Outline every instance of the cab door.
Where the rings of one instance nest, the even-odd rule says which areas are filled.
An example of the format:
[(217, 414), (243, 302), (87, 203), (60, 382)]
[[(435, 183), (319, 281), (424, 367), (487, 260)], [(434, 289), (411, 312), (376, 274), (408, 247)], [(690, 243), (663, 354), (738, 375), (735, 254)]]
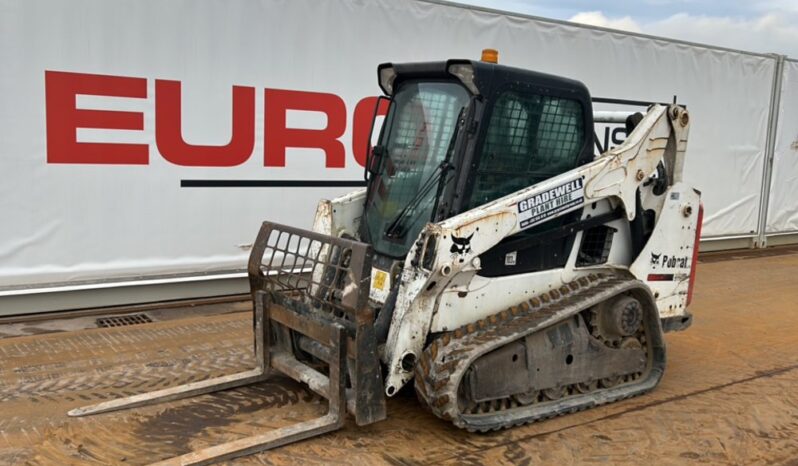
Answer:
[[(472, 209), (575, 168), (591, 159), (589, 140), (586, 136), (586, 119), (583, 104), (578, 100), (532, 88), (509, 87), (498, 94), (488, 116), (488, 124), (483, 130), (476, 154), (471, 176), (471, 190), (466, 196), (463, 211)], [(582, 209), (509, 237), (481, 256), (482, 270), (479, 275), (492, 277), (564, 267), (573, 245), (575, 235), (554, 237), (547, 240), (543, 233), (578, 219)]]

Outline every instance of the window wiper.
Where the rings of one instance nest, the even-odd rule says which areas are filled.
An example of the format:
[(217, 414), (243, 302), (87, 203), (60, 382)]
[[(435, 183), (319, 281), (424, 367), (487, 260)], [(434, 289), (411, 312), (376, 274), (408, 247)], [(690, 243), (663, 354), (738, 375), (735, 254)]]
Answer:
[(404, 223), (406, 218), (420, 203), (427, 195), (433, 187), (440, 187), (439, 180), (455, 167), (449, 163), (455, 143), (459, 133), (467, 107), (463, 106), (460, 110), (456, 121), (458, 122), (449, 141), (445, 158), (425, 182), (417, 193), (399, 213), (385, 230), (385, 234), (388, 238), (395, 239), (402, 238), (407, 232)]
[(385, 235), (389, 238), (395, 239), (402, 238), (407, 232), (405, 221), (407, 218), (426, 197), (432, 189), (438, 185), (440, 179), (454, 167), (446, 160), (441, 162), (432, 174), (427, 179), (416, 194), (391, 222), (385, 231)]

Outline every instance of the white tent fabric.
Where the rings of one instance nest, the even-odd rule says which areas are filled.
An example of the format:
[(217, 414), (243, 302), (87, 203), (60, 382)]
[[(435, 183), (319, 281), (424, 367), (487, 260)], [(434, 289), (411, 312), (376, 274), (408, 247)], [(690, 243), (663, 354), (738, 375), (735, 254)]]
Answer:
[[(670, 101), (675, 94), (693, 115), (685, 178), (702, 191), (706, 209), (704, 237), (751, 234), (756, 229), (774, 63), (773, 57), (725, 50), (431, 2), (408, 0), (267, 0), (242, 2), (57, 0), (0, 2), (0, 88), (3, 94), (0, 116), (1, 163), (5, 181), (0, 184), (0, 287), (235, 269), (243, 266), (260, 222), (265, 219), (309, 228), (317, 199), (345, 193), (347, 188), (181, 188), (184, 179), (345, 181), (362, 179), (362, 168), (355, 160), (352, 143), (355, 108), (362, 98), (379, 94), (375, 72), (377, 63), (478, 57), (482, 47), (498, 48), (501, 63), (576, 78), (586, 83), (594, 96), (651, 101)], [(143, 128), (133, 130), (77, 128), (77, 141), (146, 145), (146, 163), (47, 163), (57, 138), (48, 139), (47, 122), (59, 129), (71, 110), (52, 100), (63, 83), (54, 78), (49, 89), (45, 79), (47, 71), (134, 78), (122, 86), (140, 97), (107, 97), (78, 92), (76, 108), (139, 113)], [(251, 155), (242, 163), (224, 167), (179, 165), (165, 159), (162, 141), (156, 141), (156, 80), (181, 82), (182, 137), (188, 144), (226, 145), (239, 128), (231, 116), (233, 86), (245, 87), (243, 102), (254, 96), (254, 132)], [(334, 118), (296, 107), (285, 112), (285, 127), (322, 130), (343, 120), (345, 128), (337, 139), (346, 150), (342, 168), (320, 149), (288, 147), (284, 166), (264, 166), (264, 150), (276, 136), (263, 129), (281, 116), (267, 110), (267, 89), (324, 93), (331, 106), (344, 110)], [(796, 163), (793, 150), (780, 146), (779, 169), (773, 183), (774, 217), (770, 227), (795, 229), (798, 221), (794, 203)], [(791, 93), (794, 101), (798, 74), (791, 64)], [(109, 146), (95, 157), (113, 157), (119, 146)], [(794, 112), (797, 105), (782, 105), (782, 112)], [(622, 106), (604, 105), (598, 109), (613, 110)]]
[(774, 148), (773, 171), (771, 182), (770, 197), (766, 232), (771, 233), (787, 233), (798, 232), (798, 61), (787, 60), (784, 64), (778, 122), (778, 130)]

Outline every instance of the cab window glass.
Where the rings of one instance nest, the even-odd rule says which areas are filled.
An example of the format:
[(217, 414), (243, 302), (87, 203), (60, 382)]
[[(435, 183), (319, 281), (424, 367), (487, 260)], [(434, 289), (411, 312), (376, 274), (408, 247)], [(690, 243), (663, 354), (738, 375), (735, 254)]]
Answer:
[(497, 100), (493, 110), (481, 150), (480, 162), (476, 174), (475, 186), (471, 196), (470, 209), (575, 168), (584, 142), (584, 123), (582, 107), (578, 101), (568, 99), (514, 91), (509, 91), (502, 94)]

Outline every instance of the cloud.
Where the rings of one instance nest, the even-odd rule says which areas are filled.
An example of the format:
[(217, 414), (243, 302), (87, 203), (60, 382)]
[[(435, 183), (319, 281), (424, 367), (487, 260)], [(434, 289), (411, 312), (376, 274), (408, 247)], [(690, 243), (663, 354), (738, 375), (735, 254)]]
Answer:
[(798, 3), (793, 0), (761, 0), (757, 2), (755, 2), (750, 6), (761, 12), (782, 12), (790, 14), (798, 15)]
[(588, 12), (581, 12), (571, 17), (568, 21), (589, 25), (622, 30), (632, 32), (642, 32), (638, 24), (629, 16), (613, 19), (608, 18), (601, 11), (590, 11)]
[(798, 59), (798, 26), (793, 15), (769, 13), (748, 19), (704, 16), (692, 16), (683, 12), (660, 21), (654, 22), (643, 26), (643, 32), (651, 34), (751, 51), (767, 53), (769, 52), (785, 54)]
[(454, 0), (461, 2), (552, 18), (567, 19), (573, 22), (631, 32), (635, 32), (760, 53), (779, 53), (798, 60), (798, 0), (642, 0), (635, 2), (624, 0), (605, 0), (601, 2), (601, 10), (596, 10), (595, 0)]
[(751, 16), (747, 18), (718, 16), (693, 15), (686, 13), (678, 13), (661, 20), (639, 23), (629, 16), (614, 18), (608, 17), (600, 11), (581, 12), (571, 17), (569, 21), (584, 24), (647, 34), (761, 53), (778, 53), (787, 55), (793, 58), (798, 58), (798, 6), (795, 15), (788, 7), (778, 14), (770, 12)]

